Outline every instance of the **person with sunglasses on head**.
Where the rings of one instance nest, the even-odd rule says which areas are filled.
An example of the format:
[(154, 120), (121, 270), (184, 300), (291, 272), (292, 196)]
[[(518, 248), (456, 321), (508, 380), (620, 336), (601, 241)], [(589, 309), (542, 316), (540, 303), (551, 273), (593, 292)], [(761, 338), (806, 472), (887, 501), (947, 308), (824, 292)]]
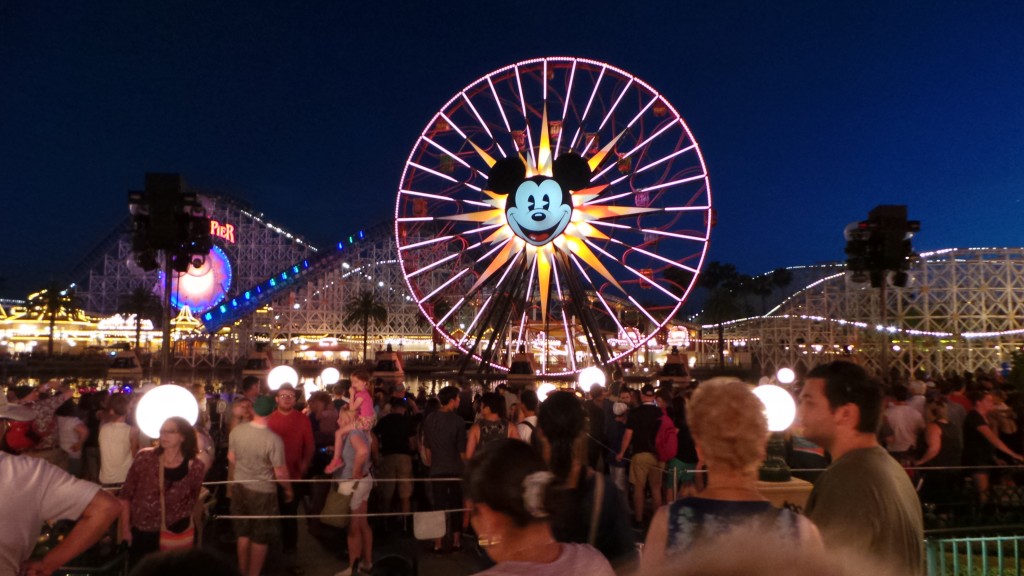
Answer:
[[(266, 419), (269, 428), (283, 440), (285, 456), (289, 477), (295, 479), (305, 478), (310, 468), (315, 452), (315, 445), (311, 421), (300, 411), (296, 409), (297, 392), (293, 385), (285, 383), (275, 393), (276, 410)], [(292, 574), (301, 574), (305, 571), (297, 565), (298, 521), (294, 518), (281, 518), (283, 548), (289, 566), (288, 571)], [(282, 488), (278, 490), (280, 512), (284, 516), (292, 516), (297, 514), (304, 484), (292, 484), (292, 492), (296, 495), (289, 499)]]
[(120, 539), (129, 544), (131, 561), (133, 565), (147, 555), (160, 550), (160, 532), (164, 527), (172, 533), (182, 534), (192, 528), (192, 514), (199, 496), (206, 467), (198, 456), (198, 443), (195, 430), (189, 422), (181, 417), (170, 417), (161, 425), (158, 444), (155, 448), (143, 449), (136, 455), (118, 496), (122, 503), (121, 528)]

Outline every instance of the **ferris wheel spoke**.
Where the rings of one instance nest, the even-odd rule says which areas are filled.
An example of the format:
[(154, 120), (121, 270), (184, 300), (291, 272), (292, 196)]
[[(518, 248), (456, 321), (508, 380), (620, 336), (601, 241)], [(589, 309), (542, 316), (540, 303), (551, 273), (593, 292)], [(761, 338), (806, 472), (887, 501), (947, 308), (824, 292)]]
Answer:
[(707, 242), (708, 238), (666, 231), (648, 228), (640, 228), (639, 231), (645, 234), (652, 234), (662, 236), (675, 238), (688, 241), (700, 242), (701, 243)]
[(633, 251), (641, 253), (649, 257), (663, 262), (667, 264), (691, 273), (697, 273), (698, 271), (681, 263), (635, 246), (627, 246), (622, 242), (612, 238), (612, 242), (627, 248), (627, 251)]
[(632, 85), (633, 83), (633, 78), (630, 78), (625, 87), (620, 92), (614, 103), (609, 109), (599, 126), (598, 131), (602, 130), (612, 116), (615, 110)]
[(580, 126), (583, 126), (588, 116), (594, 101), (597, 95), (606, 70), (606, 68), (602, 67), (593, 88), (582, 116), (579, 121)]
[(420, 275), (436, 268), (452, 260), (462, 256), (463, 253), (457, 252), (438, 260), (430, 263), (430, 264), (407, 273), (407, 278), (414, 278)]
[(459, 163), (469, 170), (474, 171), (474, 168), (457, 154), (449, 150), (432, 139), (426, 136), (421, 136), (421, 139), (455, 161)]
[(670, 160), (695, 149), (696, 145), (690, 145), (664, 157), (652, 163), (644, 165), (642, 168), (638, 168), (633, 174), (639, 174)]
[(556, 292), (559, 298), (559, 301), (563, 303), (561, 310), (562, 320), (566, 343), (566, 350), (569, 357), (572, 370), (576, 369), (575, 352), (567, 319), (568, 315), (565, 309), (565, 304), (568, 300), (563, 294), (559, 277), (560, 275), (557, 271), (554, 275), (555, 278)]
[(458, 180), (448, 175), (432, 169), (414, 162), (409, 162), (409, 165), (430, 174), (456, 184), (460, 182)]
[[(571, 100), (571, 95), (577, 67), (577, 61), (573, 59), (566, 90), (561, 117), (563, 124), (563, 128)], [(556, 151), (561, 149), (561, 143), (564, 130), (559, 132), (559, 133), (556, 143)]]
[[(634, 305), (638, 309), (656, 326), (660, 326), (662, 323), (654, 318), (647, 310), (644, 306), (640, 305), (632, 296), (628, 296), (628, 298)], [(639, 342), (636, 343), (639, 344)]]
[(493, 296), (486, 299), (482, 304), (471, 322), (464, 331), (463, 336), (459, 341), (460, 345), (464, 344), (466, 339), (473, 330), (476, 324), (485, 310), (487, 310), (489, 304)]
[(599, 287), (595, 285), (593, 281), (575, 255), (570, 255), (570, 258), (586, 280), (594, 289), (595, 294), (608, 314), (613, 320), (621, 333), (624, 329), (610, 306), (603, 296)]
[(461, 136), (463, 140), (469, 140), (468, 136), (458, 126), (451, 118), (442, 112), (438, 114), (447, 122), (449, 126), (453, 129)]
[(443, 290), (470, 271), (470, 268), (465, 268), (454, 275), (427, 295), (423, 300), (428, 300)]
[(511, 128), (506, 114), (504, 108), (498, 95), (492, 80), (489, 76), (487, 80), (496, 105), (500, 113), (507, 132), (511, 133), (512, 129)]
[(461, 94), (463, 99), (466, 103), (477, 119), (481, 126), (485, 131), (490, 139), (493, 141), (495, 139), (489, 128), (467, 95), (464, 90)]
[(675, 186), (705, 179), (707, 175), (703, 173), (698, 175), (655, 185), (639, 189), (640, 192), (647, 192)]

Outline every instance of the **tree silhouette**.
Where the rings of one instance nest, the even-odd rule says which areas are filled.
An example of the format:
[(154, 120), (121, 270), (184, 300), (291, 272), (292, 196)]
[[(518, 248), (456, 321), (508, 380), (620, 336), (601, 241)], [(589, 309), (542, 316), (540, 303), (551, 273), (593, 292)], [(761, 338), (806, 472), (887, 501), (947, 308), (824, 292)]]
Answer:
[(130, 292), (121, 296), (118, 303), (118, 312), (135, 316), (135, 350), (139, 348), (141, 336), (141, 324), (144, 319), (154, 320), (154, 325), (158, 325), (163, 309), (160, 299), (149, 289), (140, 286), (135, 288)]
[(698, 282), (701, 287), (707, 289), (709, 293), (704, 309), (701, 314), (702, 321), (717, 324), (718, 346), (719, 351), (718, 358), (719, 368), (724, 368), (724, 327), (722, 323), (728, 320), (735, 319), (744, 313), (746, 307), (742, 297), (745, 290), (750, 283), (750, 278), (740, 274), (732, 264), (724, 264), (717, 262), (710, 262), (702, 272)]
[(368, 334), (370, 322), (384, 324), (388, 318), (388, 310), (377, 298), (372, 290), (362, 290), (347, 300), (346, 305), (347, 314), (344, 319), (345, 323), (358, 322), (362, 328), (363, 334), (363, 360), (366, 362)]
[(71, 320), (84, 320), (84, 315), (78, 307), (73, 288), (60, 290), (55, 283), (51, 282), (49, 287), (33, 294), (28, 297), (28, 306), (31, 312), (38, 318), (48, 320), (49, 325), (48, 344), (48, 356), (53, 356), (53, 345), (56, 321), (60, 319)]

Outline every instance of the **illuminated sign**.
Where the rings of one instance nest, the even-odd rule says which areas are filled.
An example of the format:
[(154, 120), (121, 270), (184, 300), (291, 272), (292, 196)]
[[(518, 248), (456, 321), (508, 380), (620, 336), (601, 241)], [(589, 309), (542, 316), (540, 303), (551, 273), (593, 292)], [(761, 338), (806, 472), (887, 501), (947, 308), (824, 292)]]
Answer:
[(235, 226), (231, 224), (223, 223), (211, 219), (211, 223), (210, 234), (213, 236), (221, 239), (232, 244), (236, 243), (235, 236)]
[[(229, 259), (221, 248), (214, 246), (199, 267), (191, 266), (186, 273), (175, 273), (172, 277), (171, 302), (174, 307), (180, 309), (186, 306), (197, 313), (205, 312), (223, 300), (232, 286), (232, 269)], [(163, 281), (161, 272), (159, 286), (162, 290)]]

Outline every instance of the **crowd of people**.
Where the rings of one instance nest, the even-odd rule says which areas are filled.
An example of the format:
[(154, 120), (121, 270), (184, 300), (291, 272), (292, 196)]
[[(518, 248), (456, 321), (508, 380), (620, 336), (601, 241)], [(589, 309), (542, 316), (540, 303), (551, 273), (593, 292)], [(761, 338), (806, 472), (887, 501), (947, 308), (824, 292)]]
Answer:
[[(794, 463), (817, 457), (821, 464), (803, 512), (774, 507), (762, 491), (758, 471), (765, 458), (768, 430), (764, 408), (749, 385), (733, 378), (716, 378), (691, 386), (614, 385), (554, 392), (541, 399), (532, 387), (454, 385), (413, 395), (400, 383), (375, 382), (367, 369), (355, 368), (346, 383), (308, 397), (288, 383), (271, 393), (257, 378), (245, 378), (231, 401), (210, 402), (201, 388), (195, 392), (205, 411), (195, 426), (181, 418), (168, 418), (156, 439), (147, 438), (133, 422), (134, 397), (118, 393), (71, 403), (71, 391), (60, 383), (11, 389), (0, 409), (4, 435), (0, 469), (7, 477), (33, 479), (0, 497), (0, 515), (33, 509), (25, 524), (58, 518), (83, 518), (65, 543), (28, 565), (32, 527), (0, 543), (0, 561), (15, 572), (46, 574), (95, 541), (115, 517), (121, 518), (117, 537), (129, 545), (134, 566), (161, 550), (192, 545), (203, 522), (204, 479), (226, 477), (239, 572), (258, 576), (280, 541), (281, 563), (290, 574), (303, 574), (307, 560), (298, 555), (299, 516), (315, 536), (328, 532), (318, 518), (331, 490), (347, 497), (350, 515), (346, 531), (348, 562), (338, 576), (375, 573), (374, 532), (383, 528), (409, 533), (412, 513), (435, 509), (444, 515), (443, 536), (429, 541), (426, 553), (446, 554), (472, 545), (484, 554), (485, 574), (654, 573), (676, 566), (683, 573), (690, 558), (713, 565), (717, 557), (707, 549), (748, 533), (778, 540), (809, 566), (830, 565), (828, 558), (863, 558), (857, 565), (902, 574), (924, 573), (922, 504), (949, 504), (964, 496), (966, 476), (978, 504), (987, 502), (994, 486), (1012, 481), (996, 465), (1020, 460), (1024, 448), (1016, 419), (1023, 413), (996, 380), (984, 374), (884, 383), (853, 363), (835, 362), (810, 369), (795, 391), (799, 414), (790, 439)], [(739, 566), (746, 551), (739, 548), (722, 557)], [(219, 439), (224, 445), (224, 461), (213, 457)]]

